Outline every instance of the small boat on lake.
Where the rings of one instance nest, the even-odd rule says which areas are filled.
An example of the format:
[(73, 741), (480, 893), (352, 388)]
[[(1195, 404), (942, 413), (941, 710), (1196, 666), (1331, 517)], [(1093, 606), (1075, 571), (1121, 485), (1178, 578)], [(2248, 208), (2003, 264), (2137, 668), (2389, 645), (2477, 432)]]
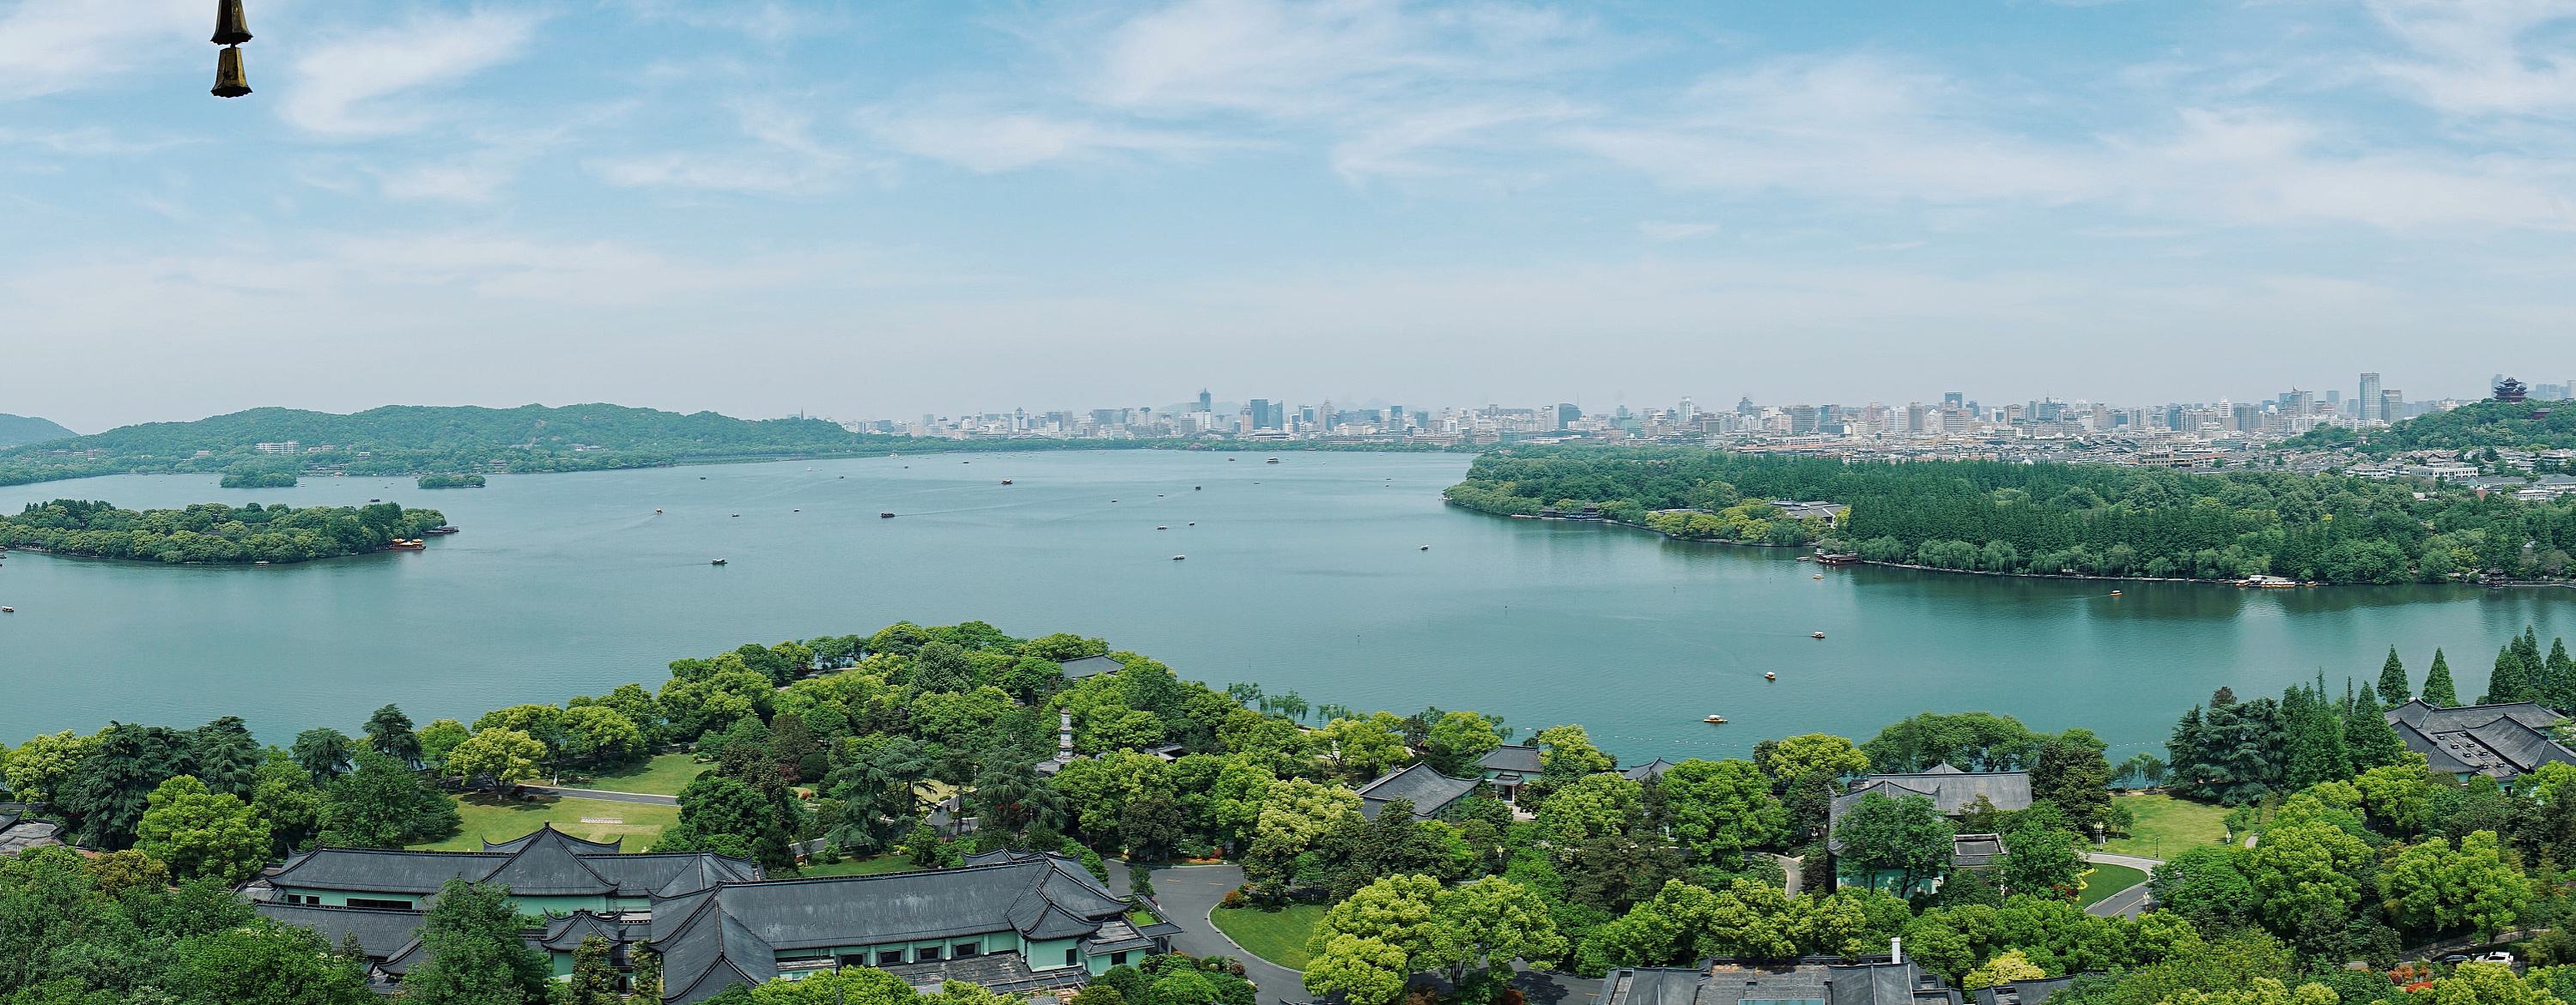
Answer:
[(1418, 550), (1422, 551), (1426, 551), (1430, 550), (1430, 546), (1426, 544), (1419, 546)]
[(1826, 634), (1821, 631), (1816, 631), (1811, 633), (1811, 638), (1821, 640), (1826, 638)]
[(1765, 672), (1764, 677), (1766, 681), (1776, 681), (1777, 677), (1776, 672)]
[(1704, 717), (1703, 722), (1710, 724), (1725, 724), (1728, 722), (1727, 718), (1721, 715), (1712, 714)]
[(881, 519), (892, 518), (897, 515), (893, 512), (887, 511), (885, 512), (880, 512), (879, 516)]
[(2109, 597), (2110, 596), (2115, 598), (2123, 596), (2122, 591), (2118, 590), (2110, 591)]
[(1159, 525), (1154, 528), (1158, 531), (1168, 530), (1168, 526)]
[(421, 551), (426, 549), (425, 541), (417, 539), (395, 539), (387, 545), (388, 550), (411, 551)]
[(461, 529), (451, 525), (442, 525), (423, 532), (428, 535), (441, 536), (459, 533)]
[(1011, 479), (1002, 479), (999, 484), (1006, 486), (1013, 485), (1014, 481)]
[(711, 560), (710, 564), (713, 566), (724, 566), (728, 565), (728, 560), (724, 558), (716, 558)]
[(0, 614), (10, 614), (15, 613), (14, 607), (0, 606)]
[(1267, 459), (1265, 463), (1272, 464), (1277, 464), (1281, 462), (1277, 457), (1272, 457)]
[(1181, 554), (1172, 555), (1172, 561), (1182, 561), (1186, 559), (1186, 555)]

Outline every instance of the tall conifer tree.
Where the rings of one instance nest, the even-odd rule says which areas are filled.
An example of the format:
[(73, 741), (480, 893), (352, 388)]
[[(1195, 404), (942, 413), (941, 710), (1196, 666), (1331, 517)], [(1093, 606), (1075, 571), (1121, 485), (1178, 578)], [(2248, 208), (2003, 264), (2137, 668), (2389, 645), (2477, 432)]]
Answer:
[(2438, 647), (2421, 695), (2427, 703), (2437, 707), (2457, 707), (2459, 703), (2454, 682), (2443, 651)]
[(2383, 664), (2376, 687), (2377, 698), (2382, 705), (2392, 707), (2405, 703), (2413, 696), (2405, 669), (2396, 648), (2392, 645)]
[(2486, 691), (2476, 702), (2481, 705), (2519, 702), (2532, 700), (2531, 672), (2519, 650), (2521, 645), (2518, 641), (2501, 649), (2497, 655)]
[(2387, 721), (2371, 690), (2365, 688), (2360, 693), (2351, 713), (2345, 719), (2343, 733), (2346, 751), (2356, 772), (2398, 763), (2403, 760), (2406, 750), (2401, 740)]

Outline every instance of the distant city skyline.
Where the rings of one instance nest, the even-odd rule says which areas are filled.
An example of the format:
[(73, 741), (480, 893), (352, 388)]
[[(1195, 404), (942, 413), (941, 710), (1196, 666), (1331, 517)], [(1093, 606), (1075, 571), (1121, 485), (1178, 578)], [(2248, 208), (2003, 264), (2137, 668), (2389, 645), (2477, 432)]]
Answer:
[(391, 401), (497, 404), (603, 401), (743, 415), (902, 415), (972, 406), (1087, 407), (1195, 394), (1640, 405), (1682, 398), (1900, 402), (1944, 387), (2129, 402), (2266, 396), (2284, 375), (2352, 395), (2363, 367), (2416, 396), (2470, 395), (2496, 370), (2543, 382), (2575, 370), (2576, 208), (2576, 11), (2560, 3), (2016, 3), (1848, 6), (1256, 0), (748, 2), (253, 4), (247, 98), (211, 99), (206, 6), (196, 0), (0, 0), (0, 147), (13, 240), (0, 247), (0, 407), (89, 429), (281, 404), (345, 412)]

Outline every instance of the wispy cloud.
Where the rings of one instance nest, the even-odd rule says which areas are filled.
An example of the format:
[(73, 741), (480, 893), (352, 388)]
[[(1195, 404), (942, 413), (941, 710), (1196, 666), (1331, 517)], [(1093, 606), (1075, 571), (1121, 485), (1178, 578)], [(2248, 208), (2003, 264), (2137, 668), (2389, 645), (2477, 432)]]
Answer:
[(543, 15), (527, 10), (480, 9), (459, 15), (420, 13), (403, 22), (323, 40), (305, 51), (291, 66), (296, 80), (282, 104), (281, 115), (305, 131), (332, 137), (357, 138), (414, 132), (440, 117), (419, 104), (384, 100), (415, 91), (453, 87), (473, 75), (518, 58), (530, 40)]
[(201, 46), (212, 25), (210, 5), (185, 0), (22, 0), (0, 14), (0, 68), (4, 68), (9, 82), (0, 88), (0, 101), (34, 98), (98, 85), (156, 60), (155, 50), (183, 51), (203, 57), (205, 49), (188, 47), (192, 42)]
[(2406, 57), (2377, 60), (2374, 66), (2404, 92), (2442, 111), (2466, 115), (2533, 115), (2565, 117), (2576, 113), (2576, 42), (2570, 42), (2569, 21), (2576, 18), (2576, 3), (2569, 0), (2373, 0), (2368, 8), (2386, 30), (2410, 50)]

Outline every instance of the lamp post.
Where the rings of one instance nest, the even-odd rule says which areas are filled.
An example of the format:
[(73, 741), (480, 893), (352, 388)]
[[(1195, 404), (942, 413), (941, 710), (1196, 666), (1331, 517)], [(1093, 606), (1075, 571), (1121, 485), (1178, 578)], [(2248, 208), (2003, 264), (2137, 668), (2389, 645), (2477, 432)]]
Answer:
[(210, 93), (217, 97), (232, 98), (250, 94), (239, 44), (250, 41), (253, 37), (247, 28), (242, 0), (218, 0), (216, 27), (210, 41), (220, 46), (217, 76)]

